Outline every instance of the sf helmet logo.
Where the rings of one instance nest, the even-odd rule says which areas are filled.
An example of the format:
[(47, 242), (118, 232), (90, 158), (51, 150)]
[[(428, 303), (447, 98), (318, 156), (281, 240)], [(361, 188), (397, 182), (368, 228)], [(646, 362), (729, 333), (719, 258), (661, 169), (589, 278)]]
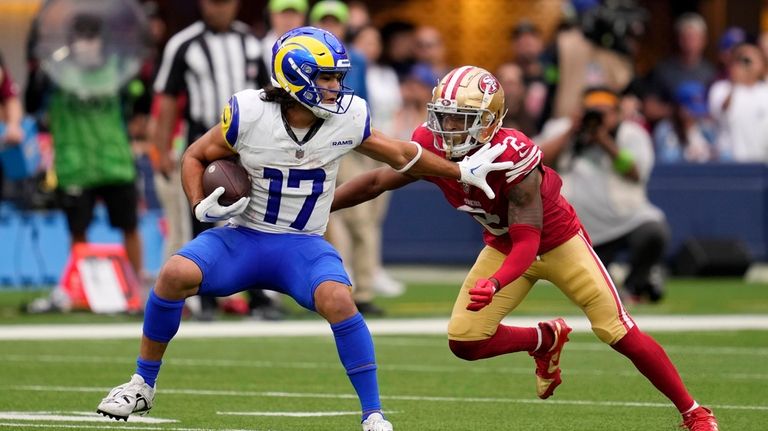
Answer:
[(499, 89), (499, 84), (497, 80), (493, 76), (489, 74), (484, 74), (480, 79), (478, 83), (478, 87), (483, 93), (492, 94), (496, 93)]

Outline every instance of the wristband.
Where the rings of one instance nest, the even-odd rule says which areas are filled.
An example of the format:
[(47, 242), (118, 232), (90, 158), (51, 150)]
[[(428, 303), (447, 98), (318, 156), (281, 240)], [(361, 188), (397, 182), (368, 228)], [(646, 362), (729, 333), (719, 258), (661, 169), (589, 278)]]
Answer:
[(619, 174), (624, 174), (630, 171), (634, 164), (634, 159), (633, 155), (629, 151), (625, 149), (620, 149), (617, 156), (613, 161), (613, 167)]
[(422, 154), (423, 149), (421, 145), (413, 141), (409, 142), (417, 147), (417, 153), (406, 165), (399, 169), (394, 169), (398, 173), (404, 173), (410, 169), (420, 158)]

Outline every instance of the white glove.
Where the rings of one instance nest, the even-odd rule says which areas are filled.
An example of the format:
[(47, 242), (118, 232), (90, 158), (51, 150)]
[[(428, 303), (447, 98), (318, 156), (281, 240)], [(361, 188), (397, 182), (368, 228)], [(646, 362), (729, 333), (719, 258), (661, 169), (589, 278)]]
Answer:
[(470, 156), (466, 156), (462, 161), (458, 162), (461, 175), (460, 181), (479, 188), (491, 199), (495, 199), (495, 194), (486, 181), (487, 174), (492, 171), (510, 169), (514, 167), (514, 162), (510, 161), (497, 163), (491, 163), (506, 150), (507, 146), (502, 144), (491, 146), (490, 141)]
[(228, 219), (242, 213), (248, 205), (251, 197), (245, 197), (241, 198), (235, 203), (228, 206), (223, 206), (218, 203), (218, 199), (225, 191), (224, 187), (218, 187), (209, 195), (197, 204), (194, 209), (195, 217), (202, 222), (214, 222)]

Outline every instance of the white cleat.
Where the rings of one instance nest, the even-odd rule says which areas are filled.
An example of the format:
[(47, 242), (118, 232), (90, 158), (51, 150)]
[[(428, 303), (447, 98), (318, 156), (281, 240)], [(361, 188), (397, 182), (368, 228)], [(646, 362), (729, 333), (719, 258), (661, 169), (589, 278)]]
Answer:
[(129, 415), (133, 414), (137, 414), (141, 416), (146, 415), (152, 407), (155, 393), (155, 388), (149, 386), (140, 375), (134, 374), (129, 382), (119, 386), (111, 390), (107, 397), (102, 400), (97, 409), (98, 413), (116, 420), (123, 420), (127, 421)]
[(363, 431), (393, 431), (393, 427), (391, 423), (385, 419), (381, 413), (371, 413), (365, 421), (362, 422), (362, 427)]
[(372, 288), (377, 295), (383, 297), (397, 297), (403, 295), (406, 289), (405, 285), (401, 282), (394, 279), (384, 269), (379, 269), (374, 276)]

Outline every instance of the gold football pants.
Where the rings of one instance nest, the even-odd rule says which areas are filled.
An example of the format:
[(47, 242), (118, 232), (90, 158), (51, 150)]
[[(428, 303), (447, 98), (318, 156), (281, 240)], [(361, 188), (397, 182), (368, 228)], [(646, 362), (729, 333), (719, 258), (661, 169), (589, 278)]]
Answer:
[(499, 269), (507, 255), (487, 246), (483, 249), (464, 281), (453, 309), (448, 329), (448, 339), (459, 341), (475, 341), (490, 338), (496, 331), (501, 320), (521, 303), (536, 281), (542, 279), (550, 281), (557, 287), (574, 303), (581, 308), (591, 322), (592, 331), (605, 343), (613, 344), (619, 341), (635, 324), (621, 303), (618, 292), (606, 270), (584, 236), (578, 233), (563, 244), (537, 258), (521, 277), (497, 292), (490, 304), (478, 312), (468, 311), (466, 307), (470, 301), (469, 289), (473, 288), (477, 279), (489, 277)]

